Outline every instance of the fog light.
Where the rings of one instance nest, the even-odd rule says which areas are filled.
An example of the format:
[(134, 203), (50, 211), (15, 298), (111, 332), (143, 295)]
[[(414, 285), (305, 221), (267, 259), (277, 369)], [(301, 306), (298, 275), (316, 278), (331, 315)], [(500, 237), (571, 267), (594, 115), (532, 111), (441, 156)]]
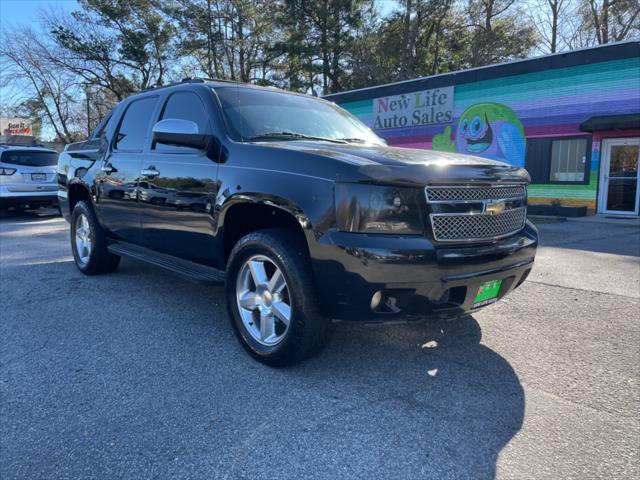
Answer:
[(372, 297), (371, 302), (371, 309), (374, 311), (378, 309), (383, 298), (383, 294), (382, 291), (376, 291)]

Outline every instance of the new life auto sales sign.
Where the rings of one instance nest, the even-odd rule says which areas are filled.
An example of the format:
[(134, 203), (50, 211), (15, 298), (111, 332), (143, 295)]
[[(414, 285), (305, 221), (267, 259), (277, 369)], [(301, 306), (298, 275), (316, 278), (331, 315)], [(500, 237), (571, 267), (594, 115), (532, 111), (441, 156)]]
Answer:
[(398, 95), (377, 98), (373, 99), (374, 129), (382, 129), (397, 128), (435, 124), (448, 123), (452, 121), (453, 117), (454, 85), (430, 90), (425, 90)]

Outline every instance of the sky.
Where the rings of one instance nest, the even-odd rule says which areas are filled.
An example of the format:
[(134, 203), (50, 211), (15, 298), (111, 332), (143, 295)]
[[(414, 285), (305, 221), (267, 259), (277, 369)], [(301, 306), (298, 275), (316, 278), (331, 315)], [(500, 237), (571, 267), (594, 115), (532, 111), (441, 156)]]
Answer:
[(56, 6), (70, 11), (77, 7), (77, 0), (0, 0), (0, 30), (4, 31), (5, 28), (10, 25), (36, 25), (38, 14), (39, 9), (51, 6)]

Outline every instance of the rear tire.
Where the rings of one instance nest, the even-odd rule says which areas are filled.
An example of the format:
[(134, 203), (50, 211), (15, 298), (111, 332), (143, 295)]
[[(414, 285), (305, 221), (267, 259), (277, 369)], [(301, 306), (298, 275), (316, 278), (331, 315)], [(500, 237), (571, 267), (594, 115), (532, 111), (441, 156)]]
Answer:
[(71, 247), (75, 263), (78, 269), (86, 275), (93, 275), (113, 272), (117, 268), (120, 261), (120, 257), (109, 252), (107, 248), (107, 240), (104, 231), (98, 222), (91, 204), (87, 201), (80, 201), (74, 206), (70, 224), (70, 233)]
[[(230, 254), (227, 270), (226, 293), (229, 314), (234, 331), (245, 349), (256, 359), (268, 365), (277, 367), (295, 364), (316, 354), (327, 344), (330, 334), (330, 322), (319, 313), (315, 287), (308, 254), (302, 239), (297, 238), (296, 233), (286, 229), (268, 229), (250, 233), (239, 240)], [(263, 321), (270, 322), (270, 328), (263, 328)], [(256, 281), (262, 275), (264, 281)], [(262, 274), (255, 272), (261, 270)]]

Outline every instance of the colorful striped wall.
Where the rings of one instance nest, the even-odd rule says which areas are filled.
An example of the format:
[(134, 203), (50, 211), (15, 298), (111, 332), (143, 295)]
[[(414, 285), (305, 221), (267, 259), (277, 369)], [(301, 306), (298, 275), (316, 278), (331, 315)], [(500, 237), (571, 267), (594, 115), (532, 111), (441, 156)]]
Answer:
[[(564, 68), (558, 68), (524, 74), (508, 76), (470, 83), (455, 85), (453, 123), (446, 125), (432, 125), (376, 130), (391, 145), (416, 148), (443, 149), (443, 141), (455, 149), (454, 140), (461, 129), (461, 116), (478, 104), (496, 104), (515, 114), (524, 130), (525, 138), (589, 135), (578, 128), (581, 123), (593, 116), (638, 113), (640, 109), (640, 58), (636, 57)], [(593, 136), (590, 182), (586, 185), (535, 184), (530, 187), (529, 194), (531, 202), (550, 202), (558, 199), (562, 204), (585, 205), (592, 211), (595, 207), (600, 159), (600, 135)], [(372, 99), (340, 104), (367, 124), (373, 126), (373, 106)], [(522, 159), (511, 162), (518, 164)]]

